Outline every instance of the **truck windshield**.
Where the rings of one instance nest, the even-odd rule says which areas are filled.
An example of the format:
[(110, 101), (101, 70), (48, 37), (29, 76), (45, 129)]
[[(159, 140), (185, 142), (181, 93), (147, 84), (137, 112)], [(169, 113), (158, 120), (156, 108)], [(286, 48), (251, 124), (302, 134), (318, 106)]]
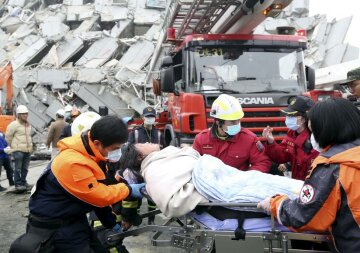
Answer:
[(269, 92), (290, 93), (302, 91), (305, 87), (305, 79), (303, 57), (303, 53), (300, 49), (299, 53), (294, 49), (254, 49), (226, 48), (216, 48), (212, 47), (206, 48), (201, 47), (188, 50), (189, 82), (189, 87), (192, 92), (219, 92), (219, 90), (229, 90), (240, 93), (254, 93)]

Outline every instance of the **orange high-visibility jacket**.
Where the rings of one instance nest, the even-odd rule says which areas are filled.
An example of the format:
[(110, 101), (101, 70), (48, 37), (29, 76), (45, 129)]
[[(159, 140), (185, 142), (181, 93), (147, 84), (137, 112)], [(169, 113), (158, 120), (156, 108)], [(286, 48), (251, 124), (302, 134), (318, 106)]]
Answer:
[(72, 137), (66, 138), (58, 142), (58, 147), (61, 151), (53, 160), (51, 169), (54, 175), (62, 187), (71, 194), (81, 200), (89, 204), (99, 207), (105, 207), (125, 199), (130, 193), (129, 187), (122, 183), (111, 185), (106, 185), (98, 181), (105, 179), (105, 175), (101, 168), (99, 167), (98, 162), (106, 160), (95, 147), (89, 136), (86, 136), (89, 143), (89, 148), (93, 151), (94, 156), (88, 154), (80, 135), (77, 135)]
[(287, 196), (276, 196), (271, 199), (271, 210), (273, 214), (281, 224), (289, 227), (295, 231), (304, 231), (331, 232), (334, 238), (336, 248), (341, 252), (360, 252), (360, 149), (360, 139), (350, 143), (333, 146), (317, 158), (312, 165), (312, 169), (305, 181), (302, 189), (298, 198), (294, 200), (287, 199)]

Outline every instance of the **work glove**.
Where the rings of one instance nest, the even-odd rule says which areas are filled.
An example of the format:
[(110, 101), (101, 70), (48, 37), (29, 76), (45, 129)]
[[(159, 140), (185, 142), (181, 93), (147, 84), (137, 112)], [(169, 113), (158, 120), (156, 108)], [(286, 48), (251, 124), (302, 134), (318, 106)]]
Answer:
[(270, 201), (270, 197), (267, 198), (261, 201), (257, 204), (257, 208), (260, 209), (264, 210), (266, 214), (270, 215), (271, 214)]
[(112, 228), (112, 232), (113, 231), (117, 233), (121, 233), (122, 231), (122, 227), (118, 224), (117, 224)]
[(9, 147), (11, 146), (8, 146), (4, 148), (4, 153), (9, 154), (10, 154), (14, 151)]
[(142, 183), (138, 184), (129, 184), (129, 186), (131, 189), (131, 195), (130, 195), (131, 197), (141, 199), (142, 197), (142, 195), (140, 189), (143, 187), (145, 187), (145, 183)]

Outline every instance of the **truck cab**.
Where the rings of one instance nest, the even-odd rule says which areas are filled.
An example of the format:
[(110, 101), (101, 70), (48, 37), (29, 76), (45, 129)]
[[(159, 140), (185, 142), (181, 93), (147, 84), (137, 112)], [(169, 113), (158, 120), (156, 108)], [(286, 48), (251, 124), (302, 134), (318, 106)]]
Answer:
[(210, 127), (214, 120), (208, 116), (212, 103), (220, 94), (226, 93), (238, 98), (246, 114), (241, 121), (242, 126), (260, 135), (264, 127), (268, 125), (273, 127), (276, 139), (280, 140), (287, 130), (284, 123), (284, 118), (281, 114), (280, 110), (287, 106), (290, 98), (303, 94), (314, 87), (314, 81), (310, 71), (306, 71), (304, 60), (304, 51), (307, 45), (307, 41), (305, 37), (289, 35), (252, 35), (224, 34), (218, 35), (188, 35), (182, 43), (174, 47), (170, 55), (163, 58), (160, 71), (160, 83), (162, 92), (168, 93), (168, 119), (170, 124), (165, 126), (165, 138), (168, 144), (179, 145), (183, 143), (192, 143), (195, 135), (204, 129)]

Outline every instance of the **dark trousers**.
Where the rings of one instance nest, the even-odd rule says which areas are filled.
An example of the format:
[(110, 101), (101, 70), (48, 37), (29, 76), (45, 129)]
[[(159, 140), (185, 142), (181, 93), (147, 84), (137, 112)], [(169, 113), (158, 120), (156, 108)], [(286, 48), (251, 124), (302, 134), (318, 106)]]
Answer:
[(84, 214), (84, 216), (68, 226), (62, 227), (55, 232), (53, 239), (55, 248), (57, 252), (66, 253), (75, 253), (73, 252), (82, 253), (107, 253), (108, 251), (104, 249), (100, 243), (91, 229), (87, 220), (87, 218)]
[(9, 157), (4, 157), (6, 158), (0, 158), (0, 176), (1, 174), (1, 170), (3, 166), (6, 172), (7, 177), (10, 186), (14, 185), (14, 173), (13, 169), (11, 165), (11, 161)]
[(26, 179), (27, 174), (30, 161), (30, 153), (28, 152), (24, 152), (16, 151), (12, 153), (14, 159), (15, 167), (15, 171), (14, 176), (15, 186), (25, 186), (27, 182)]

